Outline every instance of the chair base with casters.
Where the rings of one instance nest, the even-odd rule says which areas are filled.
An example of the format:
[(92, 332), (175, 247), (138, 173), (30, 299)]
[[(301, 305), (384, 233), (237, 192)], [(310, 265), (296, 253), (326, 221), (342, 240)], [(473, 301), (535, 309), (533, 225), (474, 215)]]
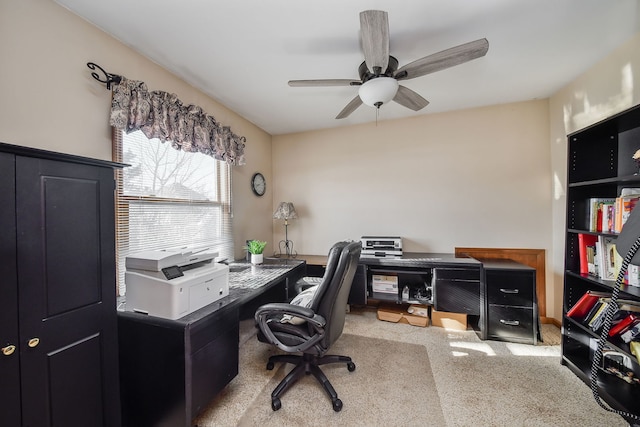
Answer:
[(341, 410), (343, 405), (335, 390), (319, 366), (330, 363), (346, 363), (350, 372), (355, 371), (355, 365), (350, 357), (327, 354), (331, 346), (341, 335), (344, 327), (348, 297), (357, 266), (361, 249), (359, 242), (338, 242), (330, 249), (325, 275), (313, 289), (309, 289), (298, 295), (289, 303), (268, 303), (258, 308), (254, 317), (259, 328), (258, 340), (275, 346), (287, 353), (270, 357), (266, 368), (271, 370), (277, 362), (291, 363), (295, 366), (272, 392), (272, 409), (276, 412), (281, 406), (280, 397), (304, 375), (312, 374), (321, 384), (331, 399), (333, 409), (337, 412)]
[(279, 355), (271, 356), (267, 364), (267, 370), (273, 370), (275, 363), (283, 362), (296, 365), (277, 386), (273, 391), (271, 395), (272, 401), (272, 408), (275, 412), (281, 408), (280, 396), (292, 385), (304, 375), (312, 374), (320, 383), (332, 401), (334, 411), (338, 412), (342, 409), (343, 403), (338, 397), (337, 393), (324, 373), (318, 366), (333, 363), (346, 363), (349, 372), (355, 371), (356, 367), (351, 358), (347, 356), (333, 355), (315, 356), (310, 354), (294, 355), (284, 354), (286, 355)]

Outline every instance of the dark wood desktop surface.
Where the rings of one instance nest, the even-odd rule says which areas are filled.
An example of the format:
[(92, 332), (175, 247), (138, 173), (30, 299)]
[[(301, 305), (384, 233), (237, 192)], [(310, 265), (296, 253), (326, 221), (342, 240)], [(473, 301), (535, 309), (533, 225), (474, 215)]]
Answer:
[[(428, 266), (448, 264), (454, 264), (477, 265), (482, 264), (477, 260), (464, 255), (459, 255), (452, 253), (440, 253), (404, 252), (402, 256), (390, 256), (386, 257), (366, 256), (361, 256), (359, 263), (369, 265), (385, 265), (402, 266), (407, 264), (416, 263)], [(316, 255), (298, 254), (294, 259), (303, 260), (309, 265), (313, 265), (326, 266), (327, 259), (327, 255)]]

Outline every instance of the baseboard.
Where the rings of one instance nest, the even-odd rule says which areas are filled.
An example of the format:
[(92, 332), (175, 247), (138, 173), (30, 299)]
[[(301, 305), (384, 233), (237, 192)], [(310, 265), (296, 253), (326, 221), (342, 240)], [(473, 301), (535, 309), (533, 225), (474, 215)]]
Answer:
[(548, 317), (540, 317), (540, 323), (545, 324), (552, 324), (558, 327), (559, 329), (562, 326), (560, 321), (554, 318)]

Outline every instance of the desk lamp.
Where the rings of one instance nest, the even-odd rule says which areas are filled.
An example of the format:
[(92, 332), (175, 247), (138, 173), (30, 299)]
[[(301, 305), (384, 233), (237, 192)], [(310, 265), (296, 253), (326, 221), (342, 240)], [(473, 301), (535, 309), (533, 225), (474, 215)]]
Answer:
[[(611, 298), (605, 312), (605, 319), (591, 367), (590, 380), (591, 389), (594, 397), (599, 406), (610, 412), (613, 412), (624, 417), (627, 421), (632, 420), (640, 421), (640, 416), (623, 411), (613, 409), (601, 401), (598, 390), (597, 379), (598, 373), (603, 356), (603, 350), (608, 338), (608, 334), (612, 324), (613, 318), (618, 309), (617, 301), (620, 291), (623, 286), (624, 276), (628, 269), (629, 264), (640, 265), (640, 254), (638, 251), (640, 248), (640, 209), (634, 209), (626, 222), (616, 240), (616, 251), (623, 257), (623, 261), (614, 286), (613, 286)], [(640, 359), (640, 354), (635, 357)]]
[(292, 202), (281, 202), (278, 207), (273, 216), (274, 219), (284, 219), (285, 233), (285, 240), (281, 240), (279, 243), (279, 249), (280, 253), (274, 256), (278, 257), (283, 255), (283, 246), (284, 248), (284, 252), (288, 258), (294, 258), (298, 255), (293, 249), (293, 242), (288, 239), (288, 219), (297, 219), (297, 213)]

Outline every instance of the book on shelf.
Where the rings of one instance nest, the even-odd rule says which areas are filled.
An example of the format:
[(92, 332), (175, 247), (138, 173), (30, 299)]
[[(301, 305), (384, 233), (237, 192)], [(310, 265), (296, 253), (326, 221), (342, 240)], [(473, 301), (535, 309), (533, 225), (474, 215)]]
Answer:
[[(612, 209), (616, 202), (616, 198), (590, 198), (588, 204), (589, 231), (594, 232), (603, 232), (608, 226), (608, 219), (610, 215), (614, 220), (615, 214)], [(613, 220), (612, 224), (616, 222)]]
[(618, 299), (617, 302), (618, 306), (621, 311), (640, 313), (640, 306), (640, 301), (623, 299)]
[(630, 264), (627, 269), (625, 277), (624, 283), (631, 286), (640, 287), (640, 266)]
[(591, 321), (599, 310), (601, 309), (603, 304), (603, 300), (602, 298), (598, 298), (598, 299), (586, 315), (583, 320), (582, 323), (588, 326), (591, 322)]
[[(615, 268), (614, 275), (616, 281), (617, 279), (623, 262), (623, 258), (622, 257), (618, 252), (616, 249), (614, 252), (614, 260)], [(625, 278), (626, 276), (626, 271), (625, 273)]]
[(615, 256), (616, 251), (615, 247), (616, 237), (610, 236), (598, 235), (596, 243), (595, 255), (597, 259), (596, 275), (604, 280), (615, 280), (615, 273), (616, 269), (615, 262), (616, 261)]
[(600, 230), (601, 232), (610, 233), (614, 232), (615, 226), (615, 199), (613, 203), (604, 203), (600, 206), (602, 211), (601, 214), (602, 217)]
[(587, 246), (587, 256), (588, 270), (588, 274), (594, 275), (594, 276), (598, 274), (598, 269), (596, 251), (596, 247), (595, 242), (593, 245)]
[[(592, 267), (592, 270), (589, 269), (589, 262), (591, 258), (591, 263), (593, 263), (593, 249), (597, 240), (597, 236), (591, 234), (579, 233), (578, 236), (579, 262), (580, 272), (582, 274), (595, 274), (595, 266)], [(591, 247), (592, 253), (589, 255), (590, 247)]]
[(587, 316), (596, 304), (601, 298), (606, 298), (610, 296), (610, 294), (602, 292), (588, 290), (567, 312), (566, 315), (577, 320), (582, 321), (587, 320)]
[(632, 327), (640, 321), (640, 317), (633, 313), (629, 313), (624, 316), (617, 323), (613, 324), (608, 334), (609, 337), (614, 337), (623, 333), (627, 330)]
[(621, 196), (616, 199), (614, 211), (614, 232), (619, 233), (626, 222), (631, 212), (640, 199), (640, 189), (634, 188), (626, 188), (621, 190)]
[(601, 328), (604, 323), (605, 315), (610, 303), (607, 299), (601, 298), (597, 303), (597, 309), (585, 319), (588, 323), (587, 324), (593, 331), (597, 331)]

